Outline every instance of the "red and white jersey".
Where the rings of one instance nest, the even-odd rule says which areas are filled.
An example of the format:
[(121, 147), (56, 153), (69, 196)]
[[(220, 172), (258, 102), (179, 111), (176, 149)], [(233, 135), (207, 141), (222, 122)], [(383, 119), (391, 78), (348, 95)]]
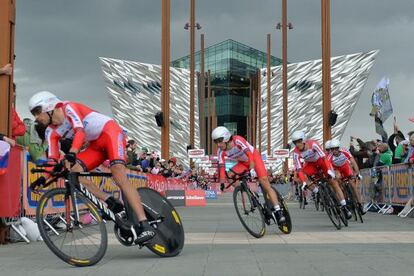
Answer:
[(239, 136), (235, 136), (234, 135), (232, 140), (234, 144), (233, 148), (227, 151), (223, 151), (219, 148), (217, 153), (218, 159), (218, 164), (221, 165), (225, 164), (225, 157), (227, 157), (227, 159), (231, 161), (242, 162), (248, 162), (249, 160), (247, 153), (248, 152), (253, 153), (254, 151), (254, 147), (249, 144), (243, 137)]
[(301, 159), (303, 159), (303, 162), (316, 162), (321, 158), (327, 157), (324, 151), (318, 143), (317, 141), (313, 140), (308, 140), (304, 143), (306, 144), (308, 149), (303, 151), (298, 151), (300, 150), (296, 147), (294, 148), (293, 153), (293, 161), (295, 169), (296, 170), (300, 170), (303, 166)]
[(352, 155), (346, 148), (342, 148), (338, 151), (340, 152), (338, 156), (334, 156), (333, 153), (330, 153), (328, 157), (328, 159), (332, 164), (335, 167), (341, 167), (346, 164), (349, 164), (352, 157)]
[(100, 135), (106, 123), (112, 119), (109, 117), (99, 113), (80, 103), (68, 102), (64, 102), (61, 106), (63, 110), (65, 118), (63, 124), (58, 126), (50, 125), (48, 127), (45, 134), (49, 147), (48, 152), (50, 158), (59, 159), (59, 139), (64, 138), (73, 139), (72, 148), (78, 150), (80, 149), (85, 141), (92, 141), (97, 139)]

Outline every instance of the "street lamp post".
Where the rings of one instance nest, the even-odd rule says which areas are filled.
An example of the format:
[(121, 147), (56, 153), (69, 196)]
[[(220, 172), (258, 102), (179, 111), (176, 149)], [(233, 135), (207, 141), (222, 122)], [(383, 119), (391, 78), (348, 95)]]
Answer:
[(257, 77), (258, 86), (257, 84), (258, 90), (257, 95), (258, 95), (257, 99), (258, 99), (257, 107), (258, 111), (258, 144), (259, 152), (261, 155), (262, 151), (262, 130), (261, 125), (262, 127), (261, 118), (261, 104), (262, 106), (261, 99), (261, 74), (259, 73)]
[(207, 84), (208, 88), (207, 99), (207, 114), (208, 112), (207, 125), (208, 140), (207, 147), (207, 153), (210, 154), (212, 153), (212, 149), (210, 133), (212, 132), (211, 125), (212, 124), (211, 119), (211, 95), (211, 74), (210, 70), (208, 70), (207, 77)]
[(195, 24), (195, 0), (190, 0), (190, 22), (185, 24), (184, 30), (190, 29), (190, 119), (189, 117), (190, 125), (190, 132), (189, 143), (191, 147), (194, 147), (194, 128), (195, 114), (194, 110), (195, 106), (195, 97), (194, 93), (195, 73), (195, 28), (202, 29), (199, 23)]
[(267, 155), (270, 156), (271, 154), (271, 71), (271, 67), (270, 69), (271, 63), (271, 35), (267, 33)]
[[(282, 23), (278, 23), (276, 27), (278, 29), (282, 29), (282, 85), (283, 119), (283, 142), (282, 147), (284, 148), (288, 147), (288, 87), (287, 82), (288, 78), (287, 59), (287, 31), (293, 29), (293, 24), (287, 21), (287, 0), (282, 0)], [(284, 172), (288, 172), (288, 160), (286, 157), (283, 167)]]
[(162, 3), (162, 63), (162, 82), (161, 105), (163, 116), (163, 123), (161, 127), (161, 154), (163, 159), (168, 160), (169, 158), (169, 138), (170, 126), (169, 93), (170, 71), (170, 0), (163, 0)]
[(322, 78), (323, 114), (323, 141), (324, 143), (331, 138), (331, 127), (329, 123), (329, 113), (331, 110), (331, 67), (330, 60), (331, 56), (330, 31), (330, 0), (321, 0), (321, 13), (322, 51)]
[(199, 118), (200, 126), (200, 141), (201, 147), (205, 149), (206, 147), (205, 138), (206, 140), (206, 136), (205, 129), (206, 131), (205, 124), (204, 104), (205, 92), (205, 79), (204, 58), (204, 34), (201, 34), (200, 41), (200, 49), (201, 47), (200, 54), (200, 79), (199, 83), (200, 83), (199, 91), (201, 92), (199, 96), (199, 104), (200, 102), (199, 110), (199, 114), (200, 120)]

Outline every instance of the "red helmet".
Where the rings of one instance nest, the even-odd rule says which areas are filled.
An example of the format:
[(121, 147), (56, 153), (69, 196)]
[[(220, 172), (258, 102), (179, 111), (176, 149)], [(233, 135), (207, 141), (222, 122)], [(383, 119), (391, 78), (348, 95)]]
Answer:
[(177, 159), (175, 157), (171, 157), (169, 161), (172, 162), (173, 162), (174, 165), (176, 165)]

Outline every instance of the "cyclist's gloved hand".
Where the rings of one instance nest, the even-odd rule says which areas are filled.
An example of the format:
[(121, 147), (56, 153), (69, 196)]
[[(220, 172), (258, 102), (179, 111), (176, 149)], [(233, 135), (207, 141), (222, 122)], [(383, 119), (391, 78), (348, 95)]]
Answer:
[(67, 152), (69, 153), (65, 154), (64, 159), (68, 161), (71, 165), (74, 165), (76, 162), (76, 153), (72, 152)]
[(333, 170), (329, 169), (328, 171), (328, 175), (332, 177), (333, 178), (335, 178), (335, 172)]
[(224, 191), (225, 187), (225, 185), (226, 184), (222, 183), (220, 185), (220, 190), (223, 191)]
[(46, 178), (42, 176), (40, 177), (30, 184), (30, 188), (32, 191), (36, 191), (38, 187), (44, 186), (46, 183)]
[(305, 182), (304, 181), (301, 188), (303, 192), (304, 191), (307, 189), (307, 183)]
[(64, 170), (64, 166), (63, 162), (59, 162), (55, 164), (51, 173), (51, 175), (56, 175), (58, 173), (62, 172), (63, 168)]
[(362, 180), (362, 178), (363, 178), (361, 174), (358, 174), (357, 177), (357, 179)]
[(256, 171), (253, 169), (251, 169), (250, 172), (250, 174), (252, 178), (256, 178), (257, 176)]

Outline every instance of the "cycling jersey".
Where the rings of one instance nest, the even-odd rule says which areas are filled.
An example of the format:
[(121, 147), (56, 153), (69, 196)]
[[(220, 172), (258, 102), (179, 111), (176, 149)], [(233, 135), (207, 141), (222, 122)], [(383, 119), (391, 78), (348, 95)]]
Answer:
[[(316, 175), (321, 169), (326, 177), (330, 174), (329, 171), (332, 170), (331, 174), (333, 174), (332, 164), (326, 159), (326, 155), (324, 151), (320, 146), (315, 140), (307, 140), (305, 143), (305, 148), (307, 145), (307, 150), (301, 151), (296, 147), (294, 148), (293, 153), (293, 161), (296, 172), (297, 171), (299, 179), (303, 182), (305, 182), (305, 174), (311, 176)], [(302, 165), (301, 159), (303, 159), (303, 163)]]
[(218, 149), (217, 156), (218, 156), (219, 174), (219, 179), (225, 179), (225, 164), (226, 160), (234, 161), (238, 163), (230, 169), (237, 174), (240, 174), (248, 170), (251, 162), (254, 162), (255, 166), (254, 168), (259, 178), (268, 175), (262, 159), (259, 152), (242, 137), (235, 135), (230, 142), (234, 145), (232, 149), (225, 151)]
[(334, 167), (340, 167), (346, 164), (349, 164), (352, 157), (352, 155), (347, 149), (343, 148), (342, 148), (338, 151), (340, 152), (338, 156), (333, 155), (333, 153), (330, 153), (328, 157), (328, 158)]
[(350, 165), (350, 161), (352, 157), (352, 155), (347, 149), (343, 148), (342, 148), (338, 151), (340, 152), (338, 156), (334, 156), (332, 152), (328, 157), (329, 160), (332, 164), (335, 169), (340, 172), (341, 176), (344, 178), (348, 178), (352, 176), (353, 176), (353, 171)]
[[(124, 162), (125, 158), (125, 145), (126, 141), (121, 128), (109, 117), (99, 113), (84, 105), (79, 103), (69, 102), (64, 102), (56, 106), (62, 108), (65, 116), (64, 121), (60, 126), (49, 125), (46, 131), (46, 137), (49, 147), (48, 151), (50, 159), (59, 160), (59, 139), (64, 138), (73, 139), (71, 148), (77, 151), (79, 151), (85, 142), (89, 142), (88, 149), (78, 154), (77, 158), (83, 163), (84, 167), (90, 170), (102, 163), (105, 159), (109, 159), (111, 163), (116, 162)], [(97, 161), (101, 163), (96, 165)]]

